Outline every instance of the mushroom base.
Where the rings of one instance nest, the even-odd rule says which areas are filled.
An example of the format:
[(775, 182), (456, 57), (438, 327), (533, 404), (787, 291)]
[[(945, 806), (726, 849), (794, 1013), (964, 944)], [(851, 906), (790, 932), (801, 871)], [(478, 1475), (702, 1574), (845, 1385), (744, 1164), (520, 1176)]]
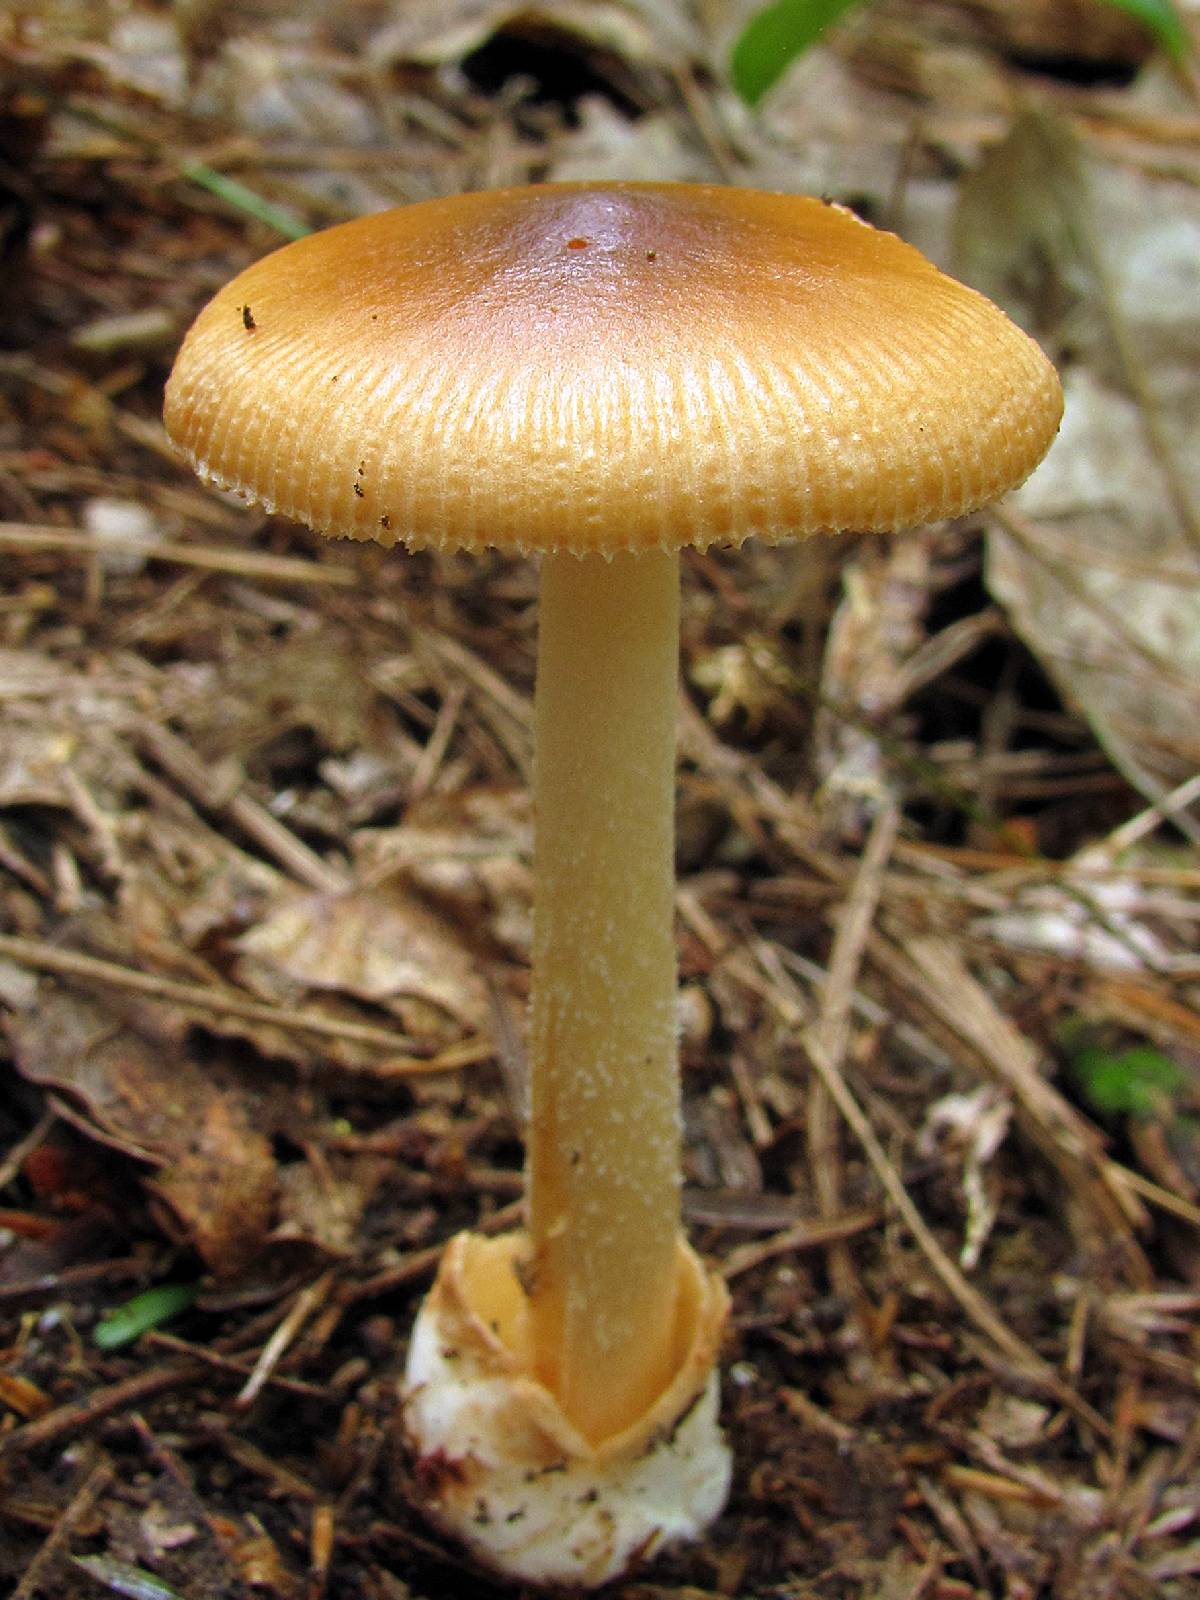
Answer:
[(463, 1543), (487, 1566), (526, 1583), (593, 1587), (621, 1575), (668, 1544), (698, 1538), (723, 1507), (730, 1482), (731, 1456), (719, 1425), (716, 1356), (729, 1306), (724, 1284), (706, 1270), (682, 1237), (679, 1244), (680, 1358), (673, 1377), (642, 1417), (610, 1439), (590, 1443), (566, 1417), (552, 1392), (532, 1374), (523, 1341), (525, 1297), (516, 1270), (528, 1242), (522, 1233), (493, 1239), (462, 1233), (452, 1240), (414, 1328), (406, 1370), (404, 1416), (418, 1493), (428, 1517)]

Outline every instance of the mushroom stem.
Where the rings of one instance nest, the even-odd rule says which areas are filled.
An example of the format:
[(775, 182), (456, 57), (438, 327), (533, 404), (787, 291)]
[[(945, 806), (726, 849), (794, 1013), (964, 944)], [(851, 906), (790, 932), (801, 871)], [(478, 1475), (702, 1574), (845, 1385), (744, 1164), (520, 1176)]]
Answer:
[(680, 1141), (673, 918), (673, 859), (679, 572), (678, 553), (654, 551), (610, 557), (552, 554), (543, 559), (535, 721), (535, 894), (528, 1171), (532, 1356), (534, 1369), (581, 1432), (595, 1443), (640, 1417), (671, 1379), (676, 1358), (677, 1248), (680, 1226)]

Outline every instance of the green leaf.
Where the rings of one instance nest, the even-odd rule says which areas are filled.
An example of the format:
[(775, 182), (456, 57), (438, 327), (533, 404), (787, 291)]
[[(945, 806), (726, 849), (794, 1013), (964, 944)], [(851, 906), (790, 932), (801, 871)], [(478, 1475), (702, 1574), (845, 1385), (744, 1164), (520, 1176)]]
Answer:
[(1123, 1114), (1144, 1118), (1159, 1116), (1172, 1110), (1172, 1097), (1186, 1087), (1186, 1075), (1175, 1061), (1151, 1047), (1136, 1047), (1117, 1055), (1099, 1047), (1085, 1047), (1076, 1054), (1072, 1063), (1085, 1095), (1096, 1109), (1106, 1114)]
[(129, 1600), (184, 1600), (178, 1591), (168, 1586), (143, 1569), (104, 1555), (70, 1556), (74, 1565), (88, 1574), (112, 1592)]
[(133, 1341), (143, 1333), (161, 1325), (192, 1305), (197, 1294), (194, 1284), (159, 1285), (138, 1295), (99, 1321), (93, 1332), (94, 1343), (103, 1350), (117, 1349)]
[(1175, 62), (1183, 62), (1191, 51), (1190, 37), (1180, 14), (1173, 0), (1108, 0), (1108, 2), (1144, 24), (1153, 34), (1161, 47)]
[(184, 177), (234, 207), (256, 218), (289, 240), (297, 240), (307, 235), (311, 230), (287, 208), (274, 204), (240, 181), (216, 170), (200, 160), (181, 163), (179, 170)]
[(733, 46), (730, 62), (732, 83), (736, 91), (747, 104), (754, 106), (783, 74), (794, 59), (804, 51), (845, 12), (862, 0), (778, 0), (752, 18)]
[[(800, 54), (810, 47), (830, 25), (861, 0), (777, 0), (752, 18), (733, 46), (730, 63), (733, 87), (746, 103), (754, 107)], [(1150, 29), (1160, 47), (1176, 62), (1186, 61), (1192, 51), (1190, 36), (1175, 0), (1106, 0)]]

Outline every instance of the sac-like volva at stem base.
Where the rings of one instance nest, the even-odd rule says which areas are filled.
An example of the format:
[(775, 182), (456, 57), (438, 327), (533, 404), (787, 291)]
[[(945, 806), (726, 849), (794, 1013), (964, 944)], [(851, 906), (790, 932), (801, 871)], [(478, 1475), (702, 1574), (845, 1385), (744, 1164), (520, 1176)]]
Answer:
[(555, 1397), (533, 1375), (520, 1345), (527, 1337), (528, 1306), (514, 1266), (529, 1243), (523, 1234), (492, 1239), (463, 1233), (452, 1240), (414, 1329), (406, 1374), (404, 1418), (412, 1458), (415, 1493), (427, 1515), (489, 1567), (519, 1582), (592, 1587), (617, 1577), (676, 1542), (697, 1539), (721, 1511), (728, 1491), (732, 1461), (718, 1422), (717, 1352), (729, 1305), (724, 1284), (706, 1270), (683, 1240), (677, 1241), (678, 1327), (681, 1339), (670, 1381), (634, 1425), (596, 1446), (569, 1421)]

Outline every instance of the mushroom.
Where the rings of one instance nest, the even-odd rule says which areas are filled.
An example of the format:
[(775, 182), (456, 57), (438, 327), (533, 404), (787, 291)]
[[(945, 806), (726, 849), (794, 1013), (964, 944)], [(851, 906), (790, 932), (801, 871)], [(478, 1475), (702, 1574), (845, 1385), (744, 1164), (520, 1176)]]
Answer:
[(532, 186), (432, 201), (350, 222), (284, 247), (237, 276), (199, 315), (167, 385), (167, 430), (205, 478), (328, 534), (438, 549), (499, 548), (542, 556), (535, 714), (535, 889), (526, 1229), (497, 1239), (462, 1234), (449, 1246), (410, 1343), (405, 1415), (430, 1513), (492, 1565), (523, 1580), (599, 1584), (669, 1539), (698, 1536), (724, 1504), (730, 1462), (716, 1416), (715, 1366), (727, 1295), (682, 1237), (673, 935), (673, 778), (680, 547), (900, 528), (974, 509), (1024, 479), (1054, 438), (1062, 405), (1056, 374), (1038, 348), (987, 300), (943, 275), (915, 250), (837, 206), (802, 197), (699, 185), (613, 183)]

